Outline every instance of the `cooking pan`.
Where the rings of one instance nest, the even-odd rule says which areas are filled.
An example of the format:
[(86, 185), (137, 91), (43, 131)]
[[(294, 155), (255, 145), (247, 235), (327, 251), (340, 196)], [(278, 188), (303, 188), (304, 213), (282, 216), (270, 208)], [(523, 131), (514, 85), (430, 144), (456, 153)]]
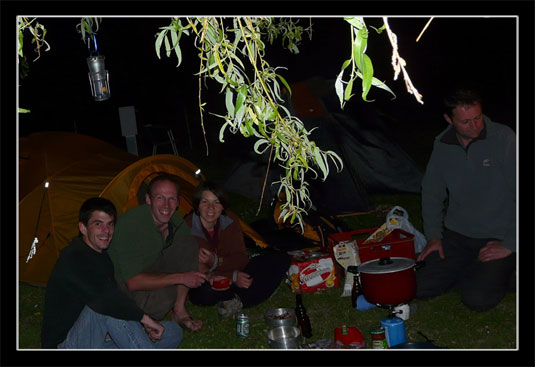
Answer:
[(423, 266), (423, 262), (416, 263), (413, 259), (400, 257), (387, 257), (368, 261), (356, 267), (352, 266), (348, 267), (348, 271), (359, 274), (362, 290), (365, 297), (371, 304), (390, 305), (396, 305), (406, 303), (413, 299), (416, 293), (416, 281), (415, 270)]

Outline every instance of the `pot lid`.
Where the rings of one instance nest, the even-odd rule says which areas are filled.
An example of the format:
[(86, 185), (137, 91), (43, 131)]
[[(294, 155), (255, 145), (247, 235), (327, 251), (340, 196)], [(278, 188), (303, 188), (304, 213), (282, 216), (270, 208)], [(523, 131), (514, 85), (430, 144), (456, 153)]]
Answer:
[(360, 273), (373, 274), (380, 274), (397, 272), (405, 270), (410, 268), (415, 265), (415, 261), (409, 258), (399, 257), (388, 257), (386, 258), (376, 259), (368, 261), (358, 266), (358, 270)]

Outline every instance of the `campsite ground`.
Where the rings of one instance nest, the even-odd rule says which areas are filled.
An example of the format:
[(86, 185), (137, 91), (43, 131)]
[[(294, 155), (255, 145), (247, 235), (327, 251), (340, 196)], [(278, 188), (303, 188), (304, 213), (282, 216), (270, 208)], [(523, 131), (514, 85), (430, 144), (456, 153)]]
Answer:
[[(511, 293), (493, 310), (483, 313), (472, 312), (460, 304), (460, 294), (453, 292), (429, 301), (415, 301), (417, 309), (406, 323), (408, 341), (425, 341), (419, 332), (433, 340), (436, 345), (452, 349), (514, 349), (518, 346), (517, 329), (517, 302), (516, 293)], [(198, 333), (186, 333), (180, 349), (267, 349), (266, 333), (267, 329), (262, 315), (270, 307), (295, 307), (295, 299), (288, 286), (282, 283), (276, 293), (265, 303), (247, 310), (251, 322), (250, 337), (244, 340), (235, 337), (235, 321), (231, 319), (219, 320), (215, 308), (189, 306), (191, 313), (204, 320), (206, 326)], [(308, 342), (324, 339), (333, 339), (333, 329), (345, 323), (361, 330), (369, 348), (371, 344), (370, 330), (380, 326), (380, 320), (388, 315), (385, 309), (375, 309), (367, 311), (357, 311), (351, 308), (349, 299), (339, 297), (343, 288), (339, 287), (315, 294), (305, 295), (304, 300), (313, 328), (313, 336)], [(19, 333), (18, 348), (23, 349), (39, 349), (41, 319), (44, 306), (44, 289), (24, 284), (19, 284)], [(202, 169), (206, 176), (217, 181), (222, 181), (231, 165), (239, 156), (246, 153), (248, 148), (236, 149), (240, 137), (228, 137), (226, 144), (219, 144), (215, 138), (209, 141), (210, 155), (199, 154), (198, 150), (205, 153), (204, 147), (196, 147), (197, 153), (179, 149), (183, 155)], [(392, 117), (390, 131), (423, 170), (430, 153), (434, 135), (445, 127), (439, 123), (423, 125), (421, 119), (415, 119), (412, 123), (403, 124)], [(411, 222), (421, 231), (420, 199), (418, 195), (397, 193), (372, 196), (374, 212), (344, 219), (354, 229), (369, 228), (382, 224), (389, 209), (396, 205), (407, 208)], [(237, 195), (231, 195), (235, 211), (248, 223), (269, 217), (269, 209), (264, 207), (257, 216), (257, 204)], [(221, 164), (222, 160), (229, 164)]]

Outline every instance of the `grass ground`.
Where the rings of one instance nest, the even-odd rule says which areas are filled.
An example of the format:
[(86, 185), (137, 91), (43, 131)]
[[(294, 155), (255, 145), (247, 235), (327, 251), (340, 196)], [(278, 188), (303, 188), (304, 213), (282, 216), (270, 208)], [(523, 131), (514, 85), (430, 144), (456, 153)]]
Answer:
[[(460, 303), (460, 294), (454, 292), (426, 301), (414, 301), (418, 310), (405, 322), (408, 341), (426, 341), (418, 332), (423, 333), (437, 345), (452, 349), (514, 349), (518, 346), (517, 331), (517, 300), (516, 293), (509, 293), (495, 309), (482, 313), (470, 311)], [(240, 349), (267, 349), (266, 326), (262, 316), (266, 310), (273, 307), (295, 307), (295, 298), (286, 284), (281, 282), (280, 287), (272, 297), (260, 305), (246, 310), (251, 324), (249, 337), (243, 340), (235, 337), (235, 321), (231, 319), (219, 320), (215, 307), (188, 306), (191, 313), (204, 321), (205, 327), (197, 333), (186, 333), (179, 349), (213, 349), (217, 350)], [(351, 303), (348, 297), (341, 298), (342, 286), (314, 294), (304, 294), (304, 303), (310, 317), (314, 335), (307, 343), (322, 339), (333, 339), (334, 328), (342, 325), (355, 326), (362, 332), (369, 348), (371, 343), (369, 330), (380, 326), (380, 321), (387, 316), (387, 311), (383, 309), (360, 311), (351, 308)], [(44, 289), (23, 283), (19, 284), (18, 347), (22, 349), (40, 349), (40, 332), (44, 302)], [(372, 201), (375, 211), (369, 214), (345, 218), (350, 227), (355, 229), (370, 228), (382, 224), (388, 211), (395, 205), (400, 205), (408, 211), (410, 221), (417, 229), (422, 230), (419, 195), (395, 194), (373, 196)], [(235, 195), (231, 195), (234, 210), (247, 222), (269, 217), (269, 208), (265, 208), (256, 216), (257, 204)], [(214, 157), (222, 157), (212, 151), (209, 157), (191, 159), (210, 178), (220, 182), (226, 173), (222, 164), (214, 164)], [(412, 146), (413, 154), (424, 164), (429, 153), (430, 145), (423, 151), (415, 151), (416, 147)], [(217, 145), (212, 144), (212, 148), (217, 149)], [(354, 360), (352, 365), (359, 362)]]
[[(517, 345), (517, 334), (516, 293), (509, 293), (495, 309), (482, 313), (470, 311), (460, 303), (460, 293), (454, 292), (426, 301), (416, 300), (417, 310), (405, 323), (408, 341), (426, 341), (418, 332), (423, 333), (437, 345), (451, 349), (515, 349)], [(280, 287), (270, 299), (255, 307), (245, 310), (250, 319), (250, 336), (243, 340), (235, 336), (235, 321), (231, 319), (218, 320), (216, 307), (188, 306), (191, 313), (204, 321), (205, 327), (197, 333), (186, 333), (179, 349), (269, 349), (266, 337), (267, 327), (262, 317), (266, 310), (273, 307), (295, 307), (295, 297), (286, 284), (281, 282)], [(321, 339), (334, 339), (334, 328), (345, 324), (356, 327), (362, 332), (369, 348), (371, 342), (369, 330), (380, 326), (380, 321), (387, 316), (387, 310), (379, 308), (366, 311), (359, 311), (351, 308), (351, 300), (347, 297), (340, 297), (343, 289), (342, 286), (313, 294), (305, 294), (303, 299), (310, 318), (313, 330), (313, 337), (305, 342), (309, 343)], [(44, 289), (21, 283), (19, 287), (19, 348), (24, 349), (39, 349), (41, 320), (44, 306)], [(384, 221), (385, 212), (394, 205), (400, 205), (407, 209), (415, 227), (420, 227), (418, 218), (419, 200), (417, 195), (382, 195), (374, 198), (374, 206), (378, 209), (373, 213), (345, 219), (354, 228), (368, 228), (379, 225)], [(250, 207), (242, 203), (244, 208)]]

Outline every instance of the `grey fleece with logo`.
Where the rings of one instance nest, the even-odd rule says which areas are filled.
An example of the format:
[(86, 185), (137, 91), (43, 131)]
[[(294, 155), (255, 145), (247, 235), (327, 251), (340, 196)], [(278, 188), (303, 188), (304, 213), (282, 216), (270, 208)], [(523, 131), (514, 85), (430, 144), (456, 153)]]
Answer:
[[(422, 209), (424, 232), (427, 239), (442, 238), (443, 226), (462, 235), (473, 238), (492, 238), (500, 240), (505, 246), (516, 253), (516, 134), (508, 126), (493, 122), (486, 115), (483, 115), (485, 127), (478, 138), (474, 139), (465, 149), (460, 144), (451, 125), (436, 137), (433, 150), (422, 183)], [(448, 198), (446, 211), (444, 203)]]

